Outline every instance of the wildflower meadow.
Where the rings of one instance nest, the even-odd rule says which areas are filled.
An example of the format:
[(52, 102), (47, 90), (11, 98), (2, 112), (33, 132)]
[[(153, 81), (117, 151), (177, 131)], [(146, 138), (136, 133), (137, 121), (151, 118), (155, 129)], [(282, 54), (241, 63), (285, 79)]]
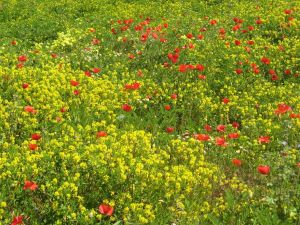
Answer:
[(0, 224), (7, 225), (143, 225), (300, 225), (300, 12), (300, 1), (287, 0), (100, 0), (2, 0), (0, 6)]

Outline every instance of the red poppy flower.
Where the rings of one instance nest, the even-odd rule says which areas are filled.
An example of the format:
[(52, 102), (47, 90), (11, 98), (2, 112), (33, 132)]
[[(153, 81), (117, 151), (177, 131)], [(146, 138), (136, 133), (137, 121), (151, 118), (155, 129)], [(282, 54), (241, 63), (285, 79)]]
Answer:
[(182, 72), (183, 73), (184, 71), (185, 73), (188, 68), (188, 66), (184, 64), (180, 64), (182, 65), (179, 65), (179, 72)]
[(240, 74), (244, 71), (243, 70), (239, 68), (235, 70), (236, 74)]
[(215, 20), (210, 20), (210, 24), (212, 25), (216, 25), (217, 23), (217, 21)]
[(285, 8), (284, 13), (288, 15), (292, 13), (292, 10), (288, 9), (286, 9)]
[(222, 102), (225, 104), (229, 103), (231, 101), (227, 98), (223, 98)]
[(200, 34), (196, 37), (200, 40), (203, 40), (204, 39), (204, 35)]
[(242, 161), (238, 159), (234, 158), (235, 159), (232, 159), (233, 166), (234, 165), (238, 167), (240, 167), (242, 163)]
[(264, 175), (268, 175), (270, 172), (270, 167), (269, 166), (259, 165), (257, 168), (258, 172)]
[(189, 39), (193, 38), (193, 34), (189, 33), (185, 35), (187, 36), (186, 37)]
[(38, 146), (37, 144), (31, 143), (29, 145), (29, 149), (33, 151), (37, 150)]
[(104, 131), (100, 131), (98, 132), (97, 133), (97, 138), (104, 137), (106, 137), (108, 134)]
[(195, 68), (199, 71), (204, 71), (205, 67), (201, 64), (197, 64)]
[(168, 56), (168, 57), (172, 62), (174, 64), (178, 61), (179, 55), (178, 53), (174, 54), (169, 53)]
[(11, 40), (11, 45), (13, 45), (13, 46), (17, 45), (17, 43), (14, 39), (12, 42)]
[(122, 107), (123, 110), (127, 112), (129, 112), (133, 109), (132, 108), (130, 105), (126, 104), (125, 103)]
[(287, 112), (292, 110), (293, 109), (289, 106), (283, 103), (282, 103), (278, 105), (278, 108), (274, 111), (276, 115), (277, 114), (278, 115), (287, 113)]
[(261, 19), (257, 19), (259, 20), (256, 20), (256, 24), (259, 25), (263, 23)]
[(94, 68), (91, 70), (95, 73), (98, 73), (102, 70), (99, 68)]
[(94, 45), (98, 45), (100, 42), (100, 40), (95, 38), (93, 39), (92, 40), (92, 44)]
[(254, 27), (252, 26), (248, 26), (248, 30), (251, 31), (255, 30), (254, 29)]
[(31, 135), (32, 140), (39, 140), (42, 136), (40, 134), (36, 133), (35, 133)]
[(239, 46), (241, 43), (241, 41), (237, 40), (235, 40), (235, 45)]
[(252, 40), (250, 40), (246, 43), (249, 45), (254, 45), (254, 41)]
[(71, 79), (70, 84), (73, 86), (78, 86), (80, 83), (78, 81), (72, 80)]
[(73, 93), (75, 95), (79, 95), (80, 93), (80, 91), (78, 90), (74, 90)]
[(99, 212), (104, 215), (108, 216), (112, 216), (113, 212), (114, 212), (114, 208), (112, 206), (104, 204), (101, 204), (99, 207)]
[(132, 54), (129, 54), (128, 58), (130, 59), (134, 59), (135, 58), (134, 54), (130, 53)]
[(165, 110), (169, 111), (170, 109), (171, 111), (171, 106), (170, 105), (166, 105), (164, 106)]
[(14, 217), (12, 222), (11, 225), (14, 225), (23, 224), (23, 216), (21, 215)]
[(202, 80), (205, 80), (206, 78), (206, 76), (201, 74), (197, 76), (199, 77), (198, 78)]
[(23, 89), (25, 89), (29, 87), (29, 84), (27, 83), (23, 83), (22, 86)]
[(210, 136), (206, 134), (196, 134), (195, 137), (197, 140), (202, 141), (206, 141), (210, 140)]
[(171, 97), (173, 99), (177, 99), (177, 94), (171, 94), (170, 98)]
[(269, 59), (266, 57), (262, 57), (261, 60), (261, 62), (267, 65), (270, 64), (270, 59)]
[(232, 133), (228, 134), (228, 137), (231, 139), (235, 139), (239, 138), (240, 135), (237, 133)]
[(259, 142), (262, 143), (269, 143), (270, 141), (270, 136), (260, 136), (259, 138)]
[(210, 125), (206, 124), (205, 126), (204, 124), (204, 129), (208, 132), (212, 131), (212, 127)]
[(224, 147), (228, 146), (227, 145), (226, 141), (224, 137), (216, 137), (215, 141), (216, 145)]
[(25, 111), (29, 113), (35, 114), (37, 111), (33, 108), (35, 107), (29, 106), (25, 106), (24, 108), (24, 112)]
[(85, 76), (90, 77), (91, 77), (91, 72), (90, 71), (86, 71), (84, 72)]
[(18, 57), (18, 61), (21, 62), (26, 62), (27, 61), (27, 57), (28, 56), (22, 55)]
[(23, 190), (28, 190), (28, 189), (32, 191), (36, 190), (38, 187), (38, 186), (35, 182), (29, 181), (25, 181), (24, 185)]
[(167, 127), (166, 130), (167, 133), (171, 133), (174, 132), (175, 128), (173, 127)]
[(240, 124), (237, 122), (232, 122), (232, 126), (237, 129), (238, 127), (239, 129)]
[(54, 59), (58, 57), (58, 55), (54, 53), (53, 53), (52, 52), (51, 57)]
[(224, 28), (220, 28), (222, 29), (219, 29), (219, 33), (220, 35), (224, 35), (226, 32)]
[(296, 165), (299, 169), (300, 167), (300, 163), (299, 161)]
[(216, 129), (218, 132), (225, 132), (226, 128), (226, 126), (221, 124), (222, 125), (218, 125)]

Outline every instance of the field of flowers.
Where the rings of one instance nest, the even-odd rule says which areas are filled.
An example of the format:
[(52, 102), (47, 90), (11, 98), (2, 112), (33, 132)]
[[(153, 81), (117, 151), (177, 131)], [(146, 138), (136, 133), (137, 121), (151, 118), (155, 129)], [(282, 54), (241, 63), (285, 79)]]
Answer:
[(300, 5), (300, 1), (286, 0), (184, 0), (142, 0), (67, 0), (63, 1), (31, 0), (5, 0), (0, 3), (0, 225), (83, 224), (119, 225), (123, 224), (180, 225), (242, 225), (255, 224), (259, 225), (300, 224)]

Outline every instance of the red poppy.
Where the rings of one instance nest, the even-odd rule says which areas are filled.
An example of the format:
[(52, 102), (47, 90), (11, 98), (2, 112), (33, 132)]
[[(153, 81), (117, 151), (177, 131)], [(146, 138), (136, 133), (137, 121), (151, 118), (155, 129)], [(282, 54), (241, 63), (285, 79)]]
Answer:
[(95, 38), (93, 39), (92, 40), (92, 44), (94, 45), (98, 45), (100, 42), (100, 40)]
[(25, 106), (24, 108), (24, 112), (25, 111), (29, 113), (35, 114), (37, 111), (33, 108), (35, 107), (29, 106)]
[(170, 98), (171, 97), (173, 99), (177, 99), (177, 94), (171, 94)]
[(226, 126), (222, 124), (220, 125), (218, 125), (216, 129), (218, 132), (225, 132), (226, 128)]
[(184, 64), (180, 64), (182, 65), (179, 65), (179, 72), (186, 72), (186, 71), (188, 68), (188, 66)]
[(227, 145), (226, 141), (224, 137), (216, 137), (215, 141), (216, 145), (224, 147), (228, 146)]
[(201, 64), (197, 64), (195, 68), (199, 71), (204, 71), (205, 67)]
[(164, 106), (165, 110), (169, 111), (170, 109), (171, 111), (171, 106), (170, 105), (166, 105)]
[(94, 68), (91, 70), (95, 73), (98, 73), (102, 70), (99, 68)]
[(28, 56), (22, 55), (18, 57), (18, 61), (21, 62), (26, 62), (27, 61), (27, 57)]
[(193, 34), (189, 33), (185, 35), (187, 36), (186, 37), (189, 39), (193, 38)]
[(246, 43), (249, 45), (254, 45), (254, 41), (252, 40), (250, 40)]
[(206, 134), (196, 134), (195, 137), (197, 140), (202, 141), (206, 141), (210, 140), (210, 136)]
[(29, 181), (25, 181), (24, 185), (23, 190), (28, 190), (28, 189), (32, 191), (36, 190), (38, 187), (38, 186), (35, 182)]
[(86, 71), (84, 72), (85, 76), (90, 77), (91, 77), (91, 72), (90, 71)]
[(173, 127), (167, 127), (166, 130), (167, 133), (171, 133), (174, 132), (175, 128)]
[(94, 33), (96, 30), (94, 28), (90, 28), (89, 31), (89, 32)]
[(25, 89), (29, 87), (29, 84), (27, 83), (23, 83), (22, 86), (23, 89)]
[(74, 96), (75, 95), (79, 95), (80, 93), (80, 91), (76, 89), (76, 90), (73, 91)]
[(285, 8), (284, 13), (288, 15), (292, 13), (292, 10), (288, 9), (286, 9)]
[(222, 102), (225, 104), (229, 103), (231, 101), (227, 98), (223, 98)]
[(169, 53), (168, 56), (168, 57), (172, 62), (174, 64), (178, 61), (179, 55), (178, 53), (174, 54)]
[(262, 57), (261, 60), (261, 62), (267, 65), (270, 64), (270, 59), (266, 57)]
[(235, 45), (239, 46), (241, 43), (241, 41), (237, 40), (235, 40)]
[(106, 137), (108, 134), (104, 131), (98, 131), (97, 134), (97, 138), (104, 137)]
[(12, 42), (11, 40), (11, 45), (13, 45), (13, 46), (17, 45), (17, 43), (14, 39)]
[(254, 27), (252, 26), (248, 26), (248, 30), (251, 31), (255, 30), (254, 29)]
[(58, 55), (54, 53), (53, 53), (52, 52), (51, 57), (54, 59), (58, 57)]
[(299, 169), (300, 167), (300, 163), (299, 161), (296, 165)]
[(235, 139), (239, 138), (240, 135), (237, 133), (232, 133), (228, 134), (228, 137), (231, 139)]
[(210, 125), (206, 124), (205, 126), (204, 124), (204, 129), (208, 132), (212, 131), (212, 127)]
[(122, 109), (127, 112), (129, 112), (133, 109), (132, 108), (129, 104), (124, 104), (123, 106), (122, 104)]
[(29, 149), (33, 151), (37, 150), (38, 149), (38, 145), (33, 143), (30, 143), (29, 145)]
[(234, 165), (238, 167), (240, 167), (242, 163), (242, 161), (238, 159), (234, 158), (235, 159), (232, 159), (233, 166)]
[(217, 21), (215, 20), (210, 20), (210, 24), (212, 25), (216, 25), (217, 23)]
[(32, 140), (39, 140), (42, 136), (40, 134), (36, 133), (35, 133), (31, 135)]
[(134, 59), (135, 58), (134, 53), (133, 55), (132, 53), (128, 55), (129, 60), (130, 59)]
[(263, 23), (261, 19), (257, 19), (259, 20), (256, 20), (256, 24), (259, 25)]
[(289, 106), (283, 103), (282, 103), (278, 105), (278, 108), (274, 111), (276, 115), (277, 114), (278, 115), (287, 113), (287, 112), (292, 110), (293, 109)]
[(269, 143), (270, 141), (270, 136), (260, 136), (259, 138), (259, 142), (262, 143)]
[(71, 79), (70, 84), (73, 86), (78, 86), (80, 83), (78, 81), (72, 80)]
[(206, 76), (201, 74), (197, 76), (199, 77), (198, 78), (202, 80), (205, 80), (206, 78)]
[(238, 127), (239, 129), (240, 124), (237, 122), (232, 122), (232, 126), (237, 129)]
[(204, 39), (204, 35), (200, 34), (196, 37), (200, 40), (203, 40)]
[(23, 216), (21, 215), (14, 217), (12, 222), (11, 225), (14, 225), (23, 224)]
[(300, 113), (298, 114), (292, 113), (288, 116), (291, 118), (296, 118), (300, 119)]
[(236, 74), (240, 74), (244, 71), (243, 70), (239, 68), (235, 70)]
[(99, 207), (99, 212), (104, 215), (108, 216), (112, 216), (113, 212), (114, 212), (114, 208), (112, 206), (104, 204), (101, 204)]
[(221, 35), (224, 35), (226, 32), (224, 28), (221, 28), (219, 31), (220, 36)]
[(270, 167), (269, 166), (259, 165), (257, 168), (258, 172), (264, 175), (268, 175), (270, 172)]

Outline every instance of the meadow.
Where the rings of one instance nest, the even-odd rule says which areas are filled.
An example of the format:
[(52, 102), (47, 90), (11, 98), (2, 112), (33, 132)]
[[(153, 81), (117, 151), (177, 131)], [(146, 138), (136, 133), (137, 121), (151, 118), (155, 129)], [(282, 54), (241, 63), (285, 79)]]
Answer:
[(2, 0), (0, 6), (0, 224), (49, 225), (122, 225), (143, 225), (287, 225), (300, 224), (300, 13), (300, 1), (286, 0), (206, 0), (155, 0), (69, 0), (61, 1), (33, 0)]

